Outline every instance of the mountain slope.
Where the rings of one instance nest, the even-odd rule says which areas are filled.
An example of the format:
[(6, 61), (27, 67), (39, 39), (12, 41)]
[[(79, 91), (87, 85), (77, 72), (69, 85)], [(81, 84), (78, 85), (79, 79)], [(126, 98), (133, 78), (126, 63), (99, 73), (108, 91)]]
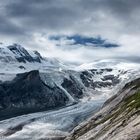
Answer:
[(140, 139), (140, 133), (139, 135), (140, 127), (140, 79), (137, 79), (125, 85), (125, 87), (116, 95), (111, 98), (105, 103), (103, 108), (90, 119), (86, 122), (78, 127), (74, 129), (73, 133), (66, 139), (69, 140), (93, 140), (91, 139), (98, 140), (118, 140), (116, 139), (122, 140), (126, 140), (130, 139), (132, 140), (136, 140)]
[(11, 81), (0, 83), (0, 119), (4, 119), (15, 116), (20, 115), (27, 113), (35, 112), (44, 110), (56, 108), (66, 105), (68, 101), (68, 97), (65, 94), (63, 90), (56, 86), (54, 87), (49, 87), (51, 86), (45, 84), (41, 79), (39, 75), (39, 71), (30, 71), (32, 72), (22, 73), (24, 74), (19, 74)]

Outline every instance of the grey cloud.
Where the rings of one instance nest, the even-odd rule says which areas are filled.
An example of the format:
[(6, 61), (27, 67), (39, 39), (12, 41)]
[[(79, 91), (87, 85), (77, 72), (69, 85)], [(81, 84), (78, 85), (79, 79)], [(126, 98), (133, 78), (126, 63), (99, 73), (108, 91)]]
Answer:
[[(9, 18), (21, 24), (21, 28), (25, 28), (26, 33), (27, 32), (33, 32), (40, 30), (44, 30), (49, 32), (50, 30), (56, 32), (59, 30), (66, 32), (66, 30), (69, 30), (75, 32), (79, 32), (80, 30), (83, 32), (91, 28), (92, 31), (96, 30), (96, 27), (101, 28), (108, 23), (106, 23), (105, 19), (108, 20), (108, 18), (112, 17), (117, 21), (121, 23), (122, 28), (118, 27), (121, 31), (123, 27), (124, 28), (122, 32), (126, 33), (133, 32), (139, 27), (139, 26), (138, 22), (136, 25), (135, 21), (139, 22), (140, 20), (136, 15), (140, 14), (140, 1), (138, 0), (83, 0), (71, 0), (73, 1), (65, 0), (17, 0), (13, 1), (10, 1), (6, 3), (5, 10), (3, 10), (3, 13), (7, 13), (5, 18)], [(83, 26), (78, 24), (82, 23), (81, 24), (85, 21), (88, 23)], [(92, 19), (87, 22), (87, 18)], [(105, 17), (101, 17), (103, 13)], [(124, 27), (128, 26), (128, 28), (127, 29)]]
[[(34, 34), (46, 34), (53, 35), (66, 34), (64, 35), (71, 34), (77, 34), (90, 36), (92, 37), (98, 35), (106, 39), (107, 38), (115, 40), (119, 45), (121, 42), (125, 43), (131, 40), (131, 36), (134, 38), (139, 38), (140, 36), (139, 27), (140, 29), (140, 0), (12, 0), (5, 0), (0, 2), (0, 36), (6, 36), (6, 35), (19, 43), (25, 44), (25, 46), (32, 43), (31, 47), (36, 46), (36, 38), (34, 38)], [(131, 50), (130, 45), (127, 49), (123, 49), (124, 47), (128, 47), (123, 44), (122, 52), (126, 50), (131, 54)], [(136, 42), (137, 46), (139, 46), (138, 41)], [(132, 54), (135, 55), (135, 52)]]
[(75, 20), (75, 18), (80, 18), (78, 13), (71, 7), (67, 7), (68, 5), (67, 6), (60, 1), (62, 0), (54, 1), (47, 0), (47, 1), (42, 0), (38, 1), (34, 0), (30, 0), (27, 2), (26, 0), (24, 1), (19, 0), (18, 2), (15, 2), (8, 5), (6, 7), (7, 16), (8, 16), (17, 20), (21, 23), (22, 22), (25, 26), (30, 27), (34, 29), (38, 27), (42, 27), (48, 30), (53, 29), (59, 29), (57, 28), (64, 29), (65, 31), (65, 26), (70, 26), (70, 24), (73, 24)]
[(1, 34), (14, 35), (16, 36), (18, 34), (24, 34), (24, 30), (23, 30), (17, 26), (9, 20), (1, 16), (0, 17), (0, 32)]

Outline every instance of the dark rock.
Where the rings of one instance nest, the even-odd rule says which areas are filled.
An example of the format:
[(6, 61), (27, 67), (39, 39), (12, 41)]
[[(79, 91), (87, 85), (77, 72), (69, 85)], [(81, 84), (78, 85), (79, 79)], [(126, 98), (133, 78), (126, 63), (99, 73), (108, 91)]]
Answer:
[[(97, 75), (102, 75), (104, 71), (105, 72), (110, 72), (113, 70), (108, 68), (107, 68), (105, 69), (100, 69), (97, 71), (96, 69), (88, 70), (90, 71), (85, 71), (81, 72), (80, 77), (83, 83), (86, 87), (89, 87), (93, 89), (97, 88), (106, 87), (113, 86), (117, 85), (120, 81), (119, 77), (117, 76), (111, 75), (107, 75), (102, 78), (101, 81), (94, 81), (94, 76)], [(111, 81), (108, 81), (109, 80)]]
[(94, 82), (94, 87), (99, 88), (103, 87), (107, 87), (112, 86), (112, 83), (110, 82), (105, 82), (98, 81)]
[(80, 74), (80, 78), (81, 78), (83, 83), (86, 87), (90, 87), (92, 85), (93, 81), (91, 80), (93, 76), (93, 74), (88, 71), (84, 71)]
[(105, 81), (109, 80), (113, 82), (112, 83), (113, 86), (119, 83), (120, 81), (118, 77), (113, 75), (105, 75), (107, 76), (103, 76), (105, 77), (101, 79), (104, 81)]
[(0, 83), (0, 104), (1, 108), (0, 109), (0, 118), (1, 118), (6, 115), (7, 116), (14, 116), (17, 114), (19, 115), (27, 113), (39, 111), (44, 110), (53, 109), (57, 107), (65, 106), (66, 105), (68, 101), (68, 97), (65, 94), (63, 90), (56, 86), (52, 88), (45, 84), (41, 79), (38, 71), (34, 70), (36, 71), (33, 71), (21, 74), (17, 74), (16, 78), (13, 80), (9, 82)]
[(23, 66), (19, 66), (20, 69), (27, 69)]
[(78, 98), (77, 99), (82, 97), (83, 96), (83, 92), (82, 88), (78, 85), (78, 82), (73, 78), (75, 77), (70, 76), (70, 79), (64, 78), (64, 80), (62, 84), (62, 87), (66, 89), (69, 94), (71, 94), (74, 98)]
[(114, 69), (110, 68), (106, 68), (104, 69), (100, 69), (103, 71), (110, 72)]

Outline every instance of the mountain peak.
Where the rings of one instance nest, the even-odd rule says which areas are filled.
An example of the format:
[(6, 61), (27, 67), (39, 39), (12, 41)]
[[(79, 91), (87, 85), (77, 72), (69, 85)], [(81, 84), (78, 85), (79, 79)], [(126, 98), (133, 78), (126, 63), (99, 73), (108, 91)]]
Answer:
[(16, 44), (6, 46), (2, 43), (0, 43), (0, 59), (6, 60), (4, 58), (6, 55), (8, 58), (8, 62), (13, 60), (14, 59), (16, 61), (25, 63), (28, 62), (36, 62), (41, 63), (41, 62), (43, 59), (39, 52), (35, 51), (29, 51), (25, 49), (25, 48), (20, 45), (15, 43)]

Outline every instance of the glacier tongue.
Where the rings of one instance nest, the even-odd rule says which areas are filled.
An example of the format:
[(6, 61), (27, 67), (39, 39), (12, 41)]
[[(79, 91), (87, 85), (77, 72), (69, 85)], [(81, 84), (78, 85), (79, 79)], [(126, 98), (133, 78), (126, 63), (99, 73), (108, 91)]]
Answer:
[[(92, 102), (90, 101), (86, 103), (81, 103), (68, 107), (55, 111), (45, 112), (37, 113), (21, 116), (3, 121), (0, 122), (0, 135), (5, 139), (13, 140), (22, 138), (23, 139), (31, 139), (35, 140), (43, 138), (62, 137), (66, 136), (70, 130), (71, 131), (79, 122), (83, 121), (91, 114), (97, 110), (102, 103), (101, 101), (96, 102)], [(8, 135), (8, 134), (10, 130), (9, 128), (12, 128), (10, 129), (15, 130), (12, 135)], [(20, 125), (24, 125), (21, 127), (23, 128), (19, 130), (17, 129), (13, 129)]]

